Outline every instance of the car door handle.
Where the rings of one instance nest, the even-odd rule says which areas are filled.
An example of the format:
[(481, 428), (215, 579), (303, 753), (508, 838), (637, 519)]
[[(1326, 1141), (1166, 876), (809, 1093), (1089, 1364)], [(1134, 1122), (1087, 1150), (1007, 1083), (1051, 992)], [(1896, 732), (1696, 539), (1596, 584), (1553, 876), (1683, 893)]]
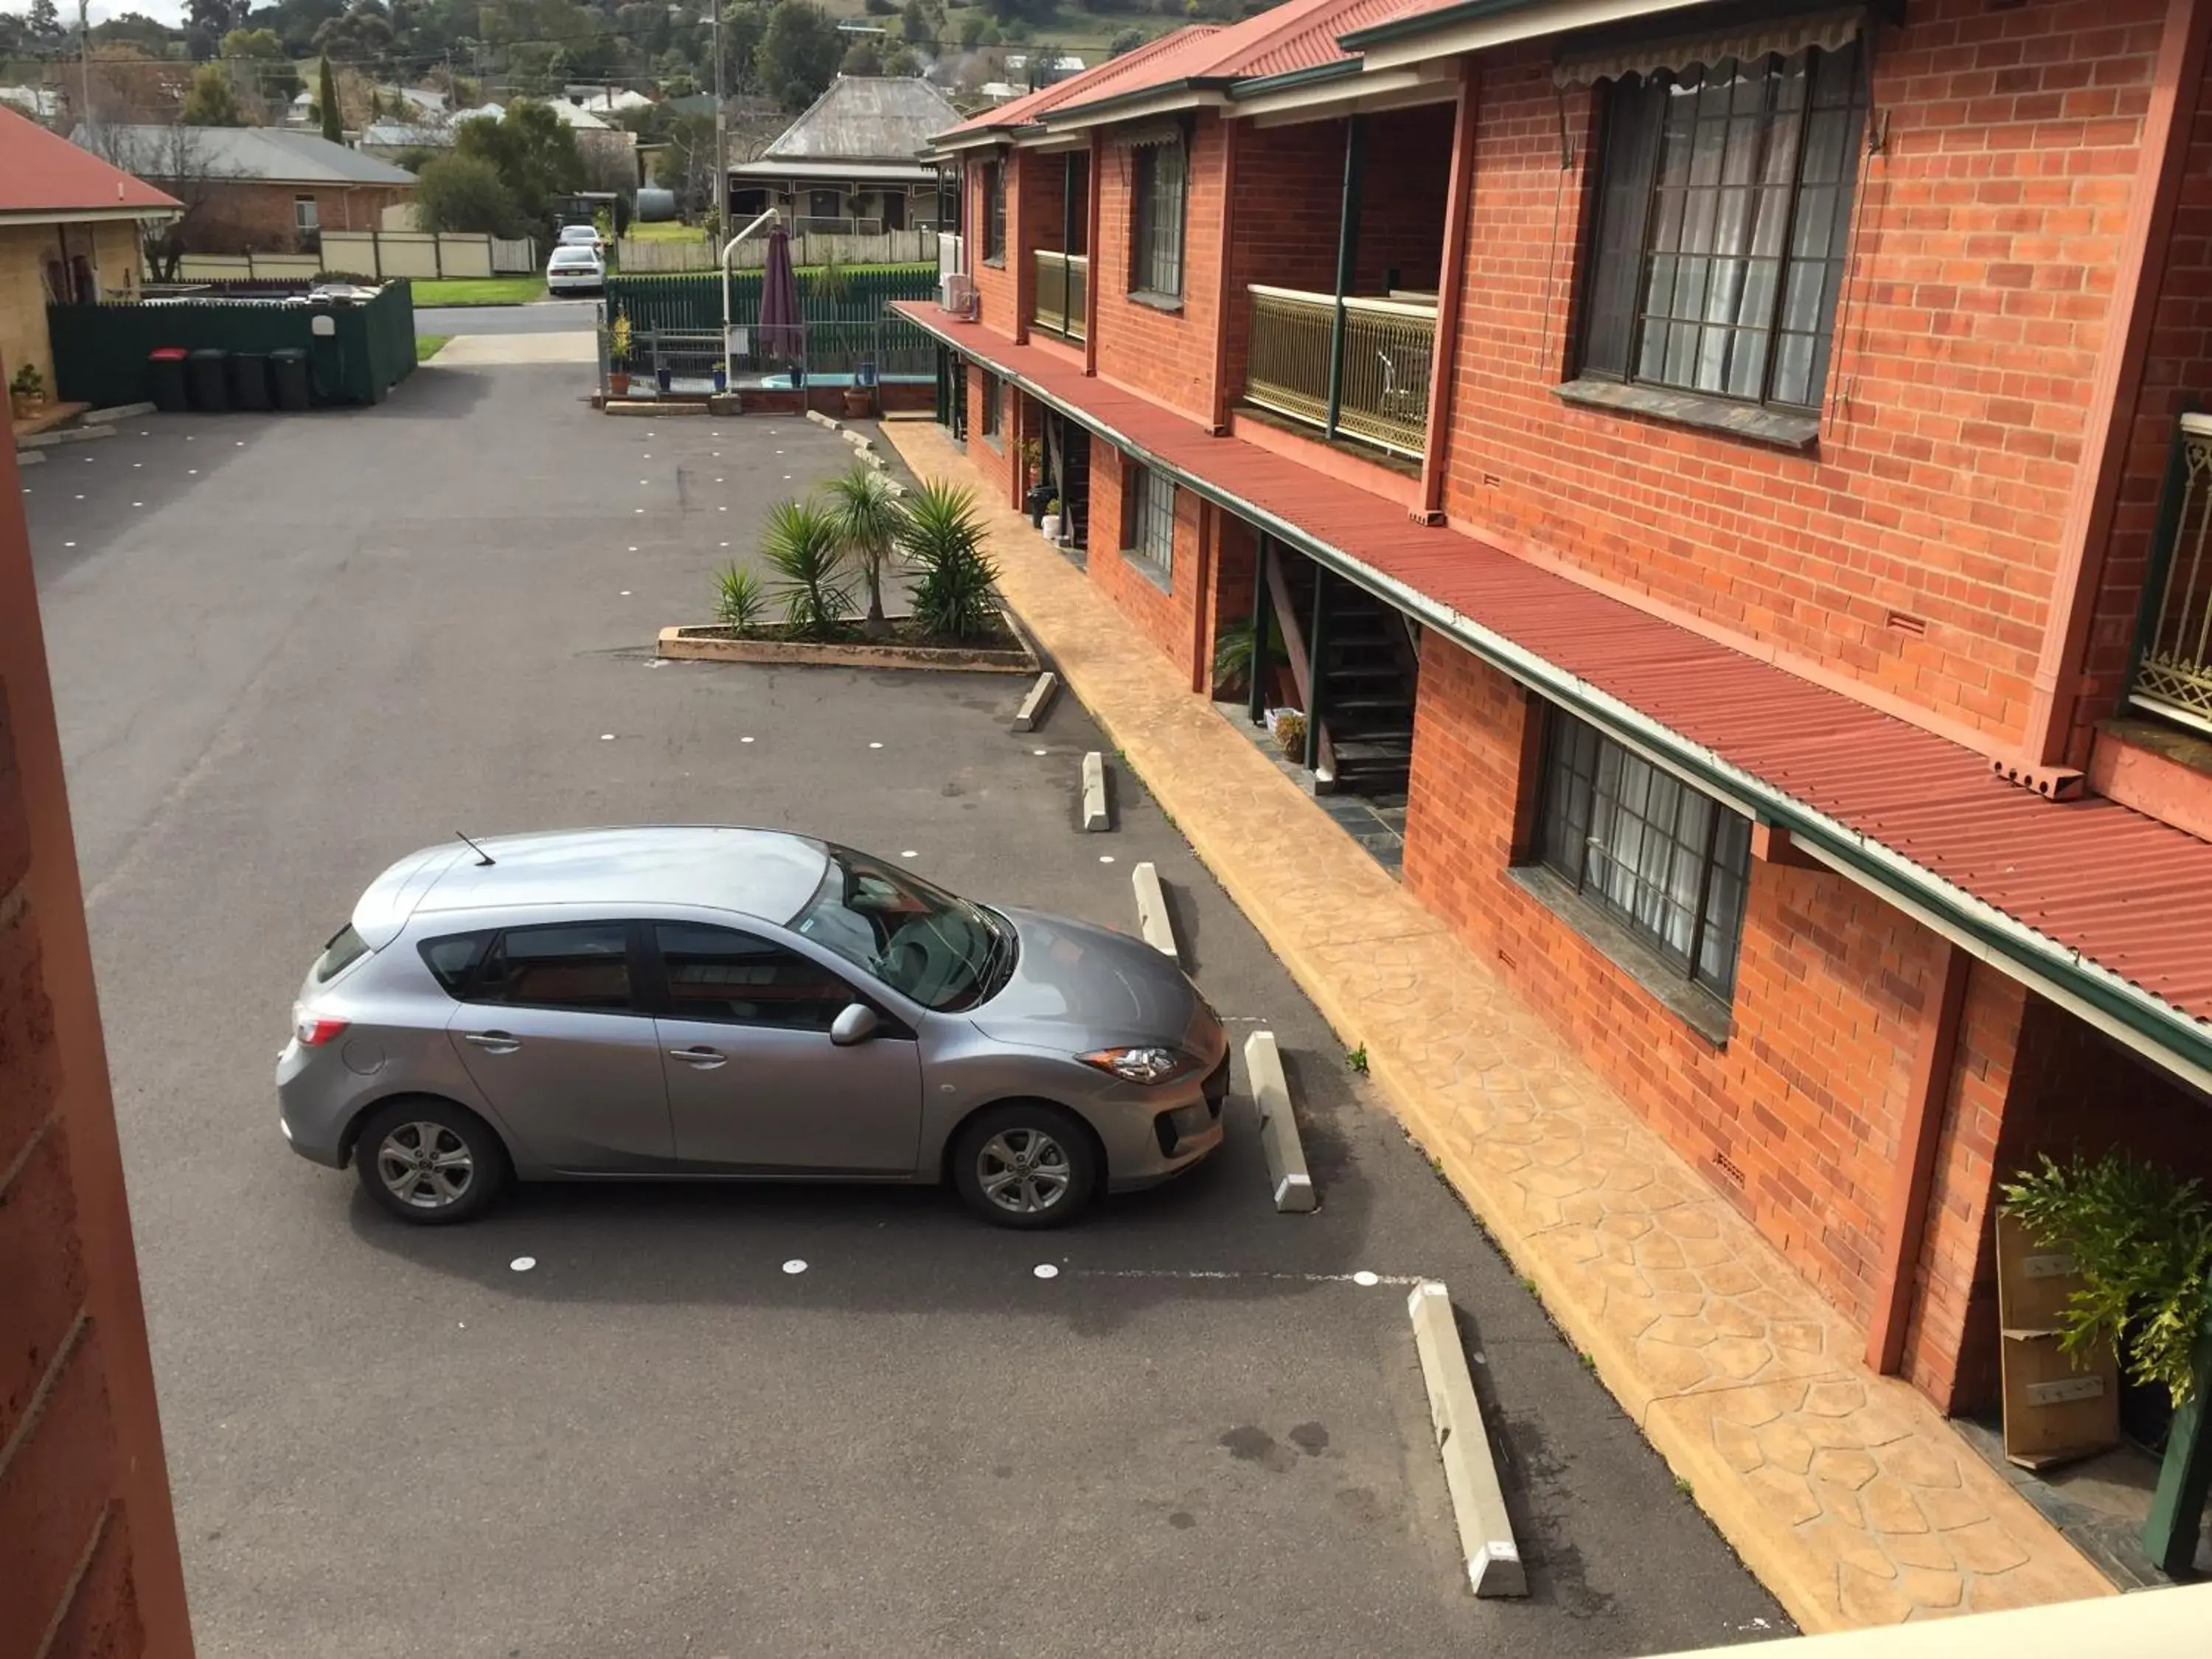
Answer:
[(714, 1069), (726, 1063), (726, 1056), (720, 1051), (700, 1044), (692, 1047), (668, 1050), (669, 1055), (701, 1070)]
[(511, 1034), (500, 1030), (464, 1033), (462, 1040), (493, 1054), (508, 1054), (517, 1051), (521, 1045)]

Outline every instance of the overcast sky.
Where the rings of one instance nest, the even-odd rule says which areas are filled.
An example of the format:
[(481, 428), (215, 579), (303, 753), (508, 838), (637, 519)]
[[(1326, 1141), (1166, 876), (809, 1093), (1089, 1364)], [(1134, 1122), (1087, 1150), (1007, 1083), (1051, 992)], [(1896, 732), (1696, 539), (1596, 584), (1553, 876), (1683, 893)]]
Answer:
[[(93, 0), (88, 11), (94, 23), (126, 12), (136, 11), (172, 25), (182, 21), (185, 0)], [(30, 0), (0, 0), (0, 12), (24, 14), (30, 9)], [(76, 0), (57, 0), (57, 5), (66, 21), (74, 23), (76, 13)]]

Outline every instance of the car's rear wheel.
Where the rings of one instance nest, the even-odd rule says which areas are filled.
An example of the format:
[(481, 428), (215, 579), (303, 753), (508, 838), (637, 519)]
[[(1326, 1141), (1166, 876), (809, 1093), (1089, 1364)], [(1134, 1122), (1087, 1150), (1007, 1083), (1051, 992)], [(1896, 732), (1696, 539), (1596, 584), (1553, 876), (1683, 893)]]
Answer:
[(1072, 1222), (1091, 1202), (1098, 1183), (1099, 1161), (1093, 1142), (1081, 1123), (1063, 1109), (1041, 1103), (1011, 1103), (981, 1112), (963, 1128), (953, 1148), (952, 1168), (956, 1188), (973, 1211), (995, 1224), (1018, 1229), (1048, 1228)]
[(362, 1127), (356, 1145), (355, 1161), (360, 1179), (371, 1197), (396, 1216), (417, 1224), (452, 1224), (471, 1219), (489, 1206), (508, 1178), (507, 1158), (497, 1136), (478, 1115), (455, 1103), (429, 1097), (391, 1102), (378, 1109)]

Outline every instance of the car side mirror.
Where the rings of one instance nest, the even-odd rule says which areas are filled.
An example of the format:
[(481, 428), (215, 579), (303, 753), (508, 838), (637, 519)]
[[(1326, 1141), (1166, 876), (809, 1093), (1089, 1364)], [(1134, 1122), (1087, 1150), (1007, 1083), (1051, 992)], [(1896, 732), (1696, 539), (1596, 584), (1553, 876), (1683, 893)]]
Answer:
[(854, 1046), (866, 1041), (878, 1030), (880, 1021), (874, 1010), (865, 1004), (854, 1003), (844, 1007), (835, 1018), (829, 1031), (833, 1045), (842, 1047)]

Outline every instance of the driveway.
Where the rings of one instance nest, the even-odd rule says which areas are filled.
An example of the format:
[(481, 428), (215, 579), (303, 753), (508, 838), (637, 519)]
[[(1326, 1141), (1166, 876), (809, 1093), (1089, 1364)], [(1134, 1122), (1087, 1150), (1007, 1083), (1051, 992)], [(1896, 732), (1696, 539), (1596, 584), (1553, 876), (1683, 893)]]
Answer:
[[(26, 474), (194, 1616), (203, 1656), (609, 1656), (1383, 1653), (1577, 1658), (1749, 1638), (1784, 1621), (1346, 1063), (1326, 1027), (1139, 787), (1121, 778), (1115, 834), (1075, 831), (1079, 759), (1100, 737), (1065, 701), (1037, 735), (1006, 729), (1024, 684), (994, 677), (656, 664), (647, 647), (658, 625), (704, 614), (709, 568), (750, 540), (769, 502), (846, 463), (843, 442), (795, 418), (607, 420), (578, 404), (573, 369), (429, 370), (374, 410), (308, 416), (152, 418)], [(526, 1188), (479, 1225), (415, 1231), (288, 1152), (276, 1131), (270, 1076), (303, 967), (384, 863), (452, 834), (639, 819), (794, 826), (896, 855), (959, 890), (1133, 927), (1129, 868), (1150, 858), (1172, 888), (1188, 964), (1237, 1032), (1273, 1028), (1288, 1052), (1324, 1207), (1306, 1218), (1272, 1212), (1240, 1070), (1224, 1154), (1191, 1178), (1042, 1238), (983, 1228), (939, 1191), (680, 1188)], [(1524, 1603), (1475, 1602), (1465, 1590), (1403, 1308), (1406, 1279), (1447, 1280), (1498, 1433), (1535, 1594)]]

